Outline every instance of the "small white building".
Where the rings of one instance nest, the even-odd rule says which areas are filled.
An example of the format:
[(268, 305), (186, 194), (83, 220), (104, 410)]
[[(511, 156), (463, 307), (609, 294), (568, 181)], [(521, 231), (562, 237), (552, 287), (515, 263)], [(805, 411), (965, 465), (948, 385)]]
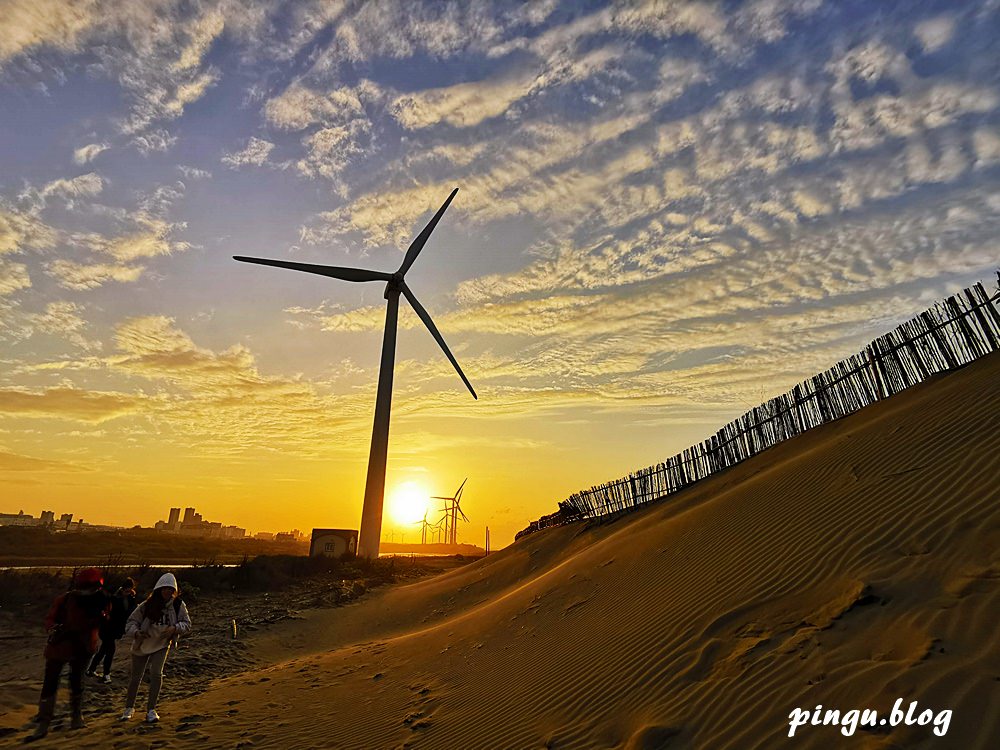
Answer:
[(317, 556), (322, 555), (334, 557), (340, 557), (346, 554), (355, 554), (357, 549), (358, 530), (338, 529), (313, 529), (311, 538), (310, 551), (310, 556)]

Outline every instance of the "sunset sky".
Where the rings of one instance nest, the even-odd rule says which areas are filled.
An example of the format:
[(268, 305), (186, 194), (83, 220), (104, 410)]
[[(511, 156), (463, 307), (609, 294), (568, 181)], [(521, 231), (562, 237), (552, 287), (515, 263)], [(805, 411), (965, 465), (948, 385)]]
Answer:
[[(461, 190), (408, 277), (481, 397), (475, 402), (404, 301), (401, 310), (387, 485), (450, 495), (467, 476), (463, 507), (472, 520), (458, 539), (481, 544), (487, 523), (497, 546), (572, 492), (666, 458), (752, 406), (826, 367), (943, 295), (991, 275), (1000, 255), (1000, 13), (997, 2), (890, 3), (772, 0), (743, 3), (227, 2), (0, 0), (0, 512), (73, 512), (90, 522), (153, 525), (173, 505), (195, 505), (206, 518), (257, 530), (359, 525), (384, 311), (382, 284), (354, 284), (232, 261), (234, 253), (394, 271), (407, 244), (454, 187)], [(388, 511), (384, 530), (420, 534)]]

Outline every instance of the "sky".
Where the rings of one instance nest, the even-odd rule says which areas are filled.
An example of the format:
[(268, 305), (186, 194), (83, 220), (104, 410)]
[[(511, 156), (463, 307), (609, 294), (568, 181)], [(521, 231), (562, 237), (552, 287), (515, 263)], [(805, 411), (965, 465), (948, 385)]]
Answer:
[[(375, 2), (0, 0), (0, 512), (72, 512), (89, 522), (151, 525), (173, 506), (195, 506), (206, 518), (257, 530), (358, 528), (384, 319), (383, 288), (234, 262), (235, 254), (394, 271), (407, 245), (455, 186), (460, 191), (407, 277), (481, 397), (474, 401), (415, 314), (401, 303), (386, 495), (450, 495), (467, 476), (459, 540), (482, 544), (487, 524), (495, 547), (572, 493), (667, 458), (753, 406), (827, 367), (944, 295), (993, 276), (1000, 251), (1000, 2), (750, 2)], [(391, 506), (382, 530), (415, 541), (420, 530)]]

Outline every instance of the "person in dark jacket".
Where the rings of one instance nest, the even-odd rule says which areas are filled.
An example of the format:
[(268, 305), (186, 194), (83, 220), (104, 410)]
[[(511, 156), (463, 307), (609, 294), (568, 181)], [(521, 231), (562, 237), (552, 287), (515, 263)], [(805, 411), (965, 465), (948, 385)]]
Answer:
[(46, 736), (53, 716), (59, 679), (66, 663), (70, 666), (71, 729), (79, 729), (85, 726), (82, 716), (83, 676), (87, 664), (96, 649), (98, 633), (110, 610), (110, 599), (101, 589), (103, 581), (101, 570), (94, 568), (83, 568), (76, 573), (72, 589), (56, 598), (45, 620), (49, 636), (44, 652), (45, 668), (37, 718), (38, 726), (29, 739), (39, 739)]
[(111, 599), (111, 608), (109, 617), (103, 622), (99, 630), (101, 642), (99, 650), (94, 654), (86, 674), (92, 677), (96, 676), (96, 668), (103, 659), (103, 672), (102, 679), (105, 684), (111, 684), (111, 666), (116, 650), (116, 641), (124, 637), (126, 621), (136, 607), (135, 581), (131, 578), (126, 578), (124, 583), (114, 594)]

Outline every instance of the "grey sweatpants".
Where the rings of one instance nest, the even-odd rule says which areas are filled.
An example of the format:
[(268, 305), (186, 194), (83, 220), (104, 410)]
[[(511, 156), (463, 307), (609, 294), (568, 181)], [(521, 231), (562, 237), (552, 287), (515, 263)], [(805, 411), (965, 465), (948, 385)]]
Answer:
[(150, 683), (147, 704), (147, 711), (155, 709), (162, 683), (163, 669), (169, 650), (169, 646), (151, 654), (132, 656), (131, 675), (126, 698), (126, 708), (133, 708), (142, 676), (148, 663), (150, 675)]

